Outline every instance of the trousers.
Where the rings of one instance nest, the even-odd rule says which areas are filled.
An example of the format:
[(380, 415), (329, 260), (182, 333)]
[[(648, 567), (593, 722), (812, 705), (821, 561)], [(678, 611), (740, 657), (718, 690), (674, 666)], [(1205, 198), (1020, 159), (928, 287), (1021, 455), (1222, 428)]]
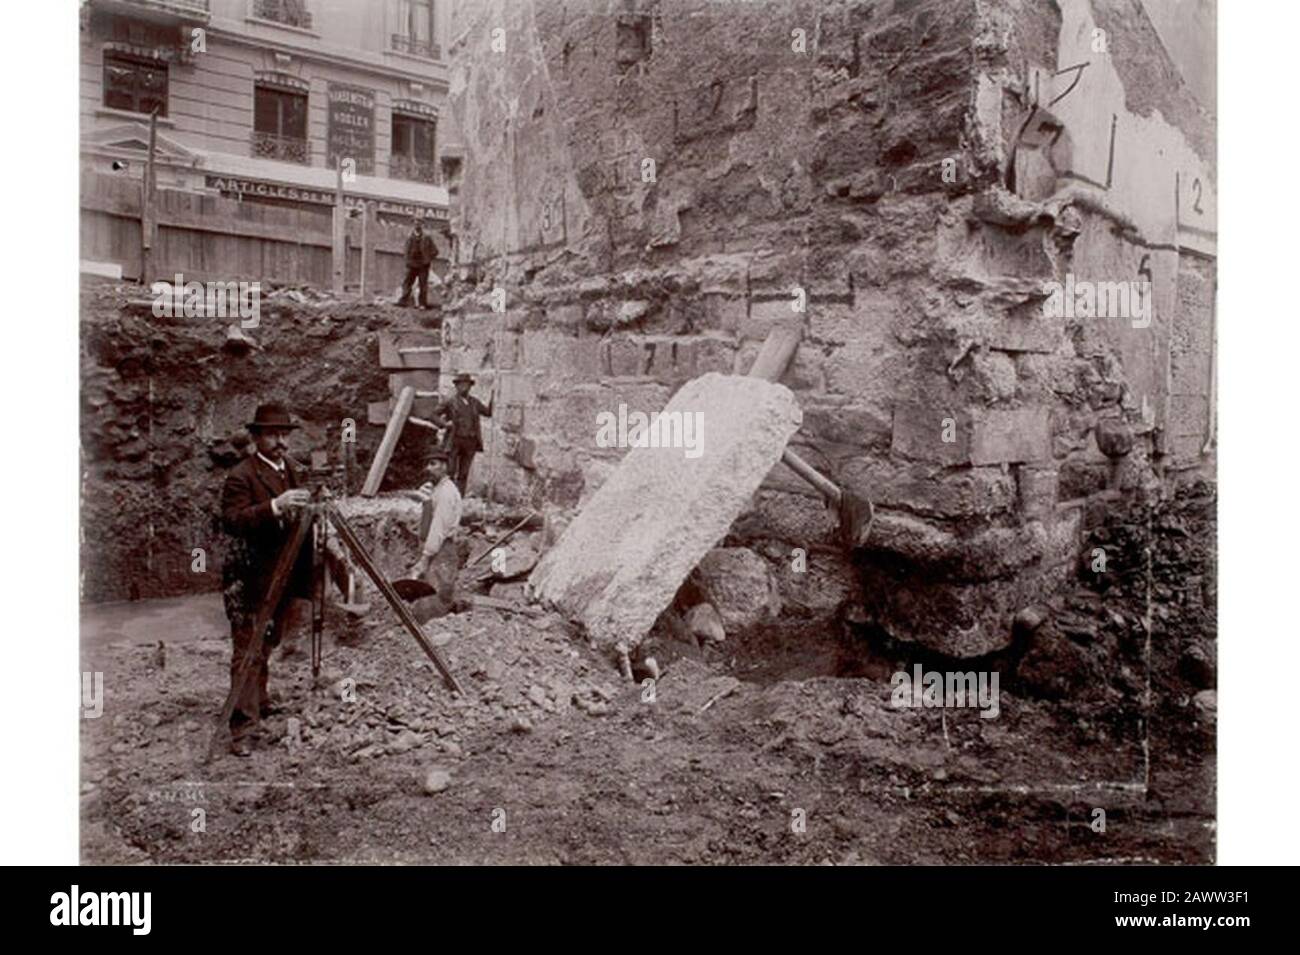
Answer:
[(472, 462), (477, 452), (477, 443), (473, 440), (458, 440), (453, 437), (450, 443), (449, 452), (449, 473), (463, 497), (466, 492), (466, 488)]
[(401, 296), (398, 305), (409, 305), (413, 286), (418, 279), (419, 286), (419, 305), (425, 308), (429, 307), (428, 288), (428, 281), (430, 266), (426, 265), (421, 267), (407, 266), (406, 273), (403, 283)]
[(425, 574), (425, 580), (435, 589), (435, 593), (412, 602), (412, 611), (418, 622), (423, 623), (452, 612), (455, 606), (455, 595), (458, 573), (465, 560), (466, 542), (449, 539), (443, 542)]
[[(237, 738), (251, 731), (261, 717), (261, 711), (268, 703), (269, 659), (274, 648), (279, 645), (294, 616), (294, 599), (288, 597), (282, 601), (263, 635), (253, 634), (253, 614), (242, 614), (231, 622), (232, 648), (230, 671), (232, 692), (238, 690), (230, 719), (232, 737)], [(240, 690), (240, 680), (245, 666), (249, 667), (249, 673)]]

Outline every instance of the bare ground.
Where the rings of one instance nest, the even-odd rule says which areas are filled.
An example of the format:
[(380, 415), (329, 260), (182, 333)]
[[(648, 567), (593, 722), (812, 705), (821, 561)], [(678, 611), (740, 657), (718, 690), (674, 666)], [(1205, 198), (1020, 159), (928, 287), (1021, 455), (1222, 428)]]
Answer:
[[(893, 709), (888, 675), (922, 661), (877, 635), (847, 625), (832, 633), (791, 624), (732, 640), (723, 655), (663, 646), (663, 672), (653, 689), (626, 683), (558, 618), (477, 610), (434, 621), (425, 629), (441, 643), (468, 692), (453, 698), (410, 638), (375, 609), (369, 627), (328, 640), (321, 687), (313, 688), (304, 646), (272, 661), (272, 688), (286, 712), (268, 721), (255, 756), (201, 761), (227, 681), (228, 637), (209, 608), (187, 614), (173, 609), (118, 640), (83, 642), (83, 669), (104, 672), (103, 717), (82, 721), (82, 844), (84, 863), (310, 862), (485, 863), (964, 863), (1208, 862), (1214, 858), (1214, 731), (1213, 666), (1213, 493), (1203, 485), (1166, 504), (1137, 508), (1099, 532), (1118, 560), (1151, 554), (1151, 568), (1081, 583), (1053, 605), (1068, 633), (1041, 631), (1006, 655), (959, 668), (998, 667), (1004, 674), (999, 718), (981, 719), (977, 710)], [(425, 793), (429, 769), (446, 770), (445, 789)], [(1195, 669), (1209, 647), (1209, 676)], [(1105, 810), (1105, 832), (1096, 831), (1097, 808)], [(131, 616), (119, 606), (87, 611)]]

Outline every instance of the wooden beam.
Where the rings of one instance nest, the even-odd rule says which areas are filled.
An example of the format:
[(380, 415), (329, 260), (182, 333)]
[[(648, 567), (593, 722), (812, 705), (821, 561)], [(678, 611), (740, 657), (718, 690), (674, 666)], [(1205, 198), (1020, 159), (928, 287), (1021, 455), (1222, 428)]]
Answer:
[(802, 321), (793, 319), (779, 324), (770, 331), (754, 363), (749, 372), (749, 376), (775, 382), (780, 380), (799, 346), (803, 332)]
[(348, 243), (346, 226), (348, 213), (344, 203), (343, 176), (341, 160), (337, 164), (336, 189), (336, 200), (332, 210), (332, 290), (336, 295), (345, 292), (347, 247)]
[(158, 109), (154, 108), (150, 115), (149, 141), (147, 158), (142, 180), (141, 203), (141, 271), (139, 279), (140, 284), (149, 285), (153, 266), (152, 251), (157, 231), (156, 212), (156, 174), (155, 170), (156, 154)]
[(397, 400), (380, 445), (373, 460), (361, 492), (363, 497), (372, 497), (377, 493), (402, 431), (411, 410), (415, 395), (415, 388), (407, 386), (402, 391)]
[[(802, 337), (802, 323), (794, 320), (776, 325), (770, 331), (750, 371), (748, 376), (775, 382), (781, 378), (797, 350)], [(810, 484), (831, 504), (838, 507), (842, 500), (842, 492), (840, 488), (805, 461), (795, 452), (787, 447), (782, 453), (782, 461), (798, 475)]]
[(399, 371), (424, 369), (436, 371), (440, 365), (440, 355), (441, 349), (436, 333), (420, 331), (411, 332), (382, 332), (378, 333), (380, 368), (387, 370)]

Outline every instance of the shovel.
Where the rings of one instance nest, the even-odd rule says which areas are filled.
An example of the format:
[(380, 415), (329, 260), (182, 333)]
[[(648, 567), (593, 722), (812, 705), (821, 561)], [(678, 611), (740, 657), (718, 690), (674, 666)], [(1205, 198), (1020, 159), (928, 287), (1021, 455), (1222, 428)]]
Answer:
[[(781, 460), (798, 475), (814, 487), (838, 513), (841, 544), (849, 551), (865, 547), (874, 519), (874, 507), (869, 500), (842, 489), (792, 450), (786, 447)], [(774, 382), (779, 381), (798, 347), (802, 334), (802, 323), (795, 321), (777, 324), (768, 335), (748, 375)]]

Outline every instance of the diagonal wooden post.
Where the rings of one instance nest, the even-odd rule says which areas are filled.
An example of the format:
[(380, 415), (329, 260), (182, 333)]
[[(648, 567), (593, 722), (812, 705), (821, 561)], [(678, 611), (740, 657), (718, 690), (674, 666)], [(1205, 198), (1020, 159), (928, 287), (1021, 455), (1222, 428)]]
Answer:
[(394, 406), (384, 434), (360, 494), (365, 497), (372, 497), (377, 493), (415, 399), (415, 387), (408, 385), (403, 387)]

